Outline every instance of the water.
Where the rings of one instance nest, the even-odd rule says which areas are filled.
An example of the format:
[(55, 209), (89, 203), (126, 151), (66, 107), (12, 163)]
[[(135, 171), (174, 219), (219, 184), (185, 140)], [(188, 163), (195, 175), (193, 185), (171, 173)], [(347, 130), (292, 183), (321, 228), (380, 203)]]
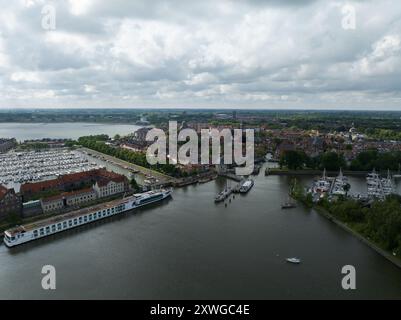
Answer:
[(117, 134), (124, 135), (135, 132), (141, 126), (122, 124), (108, 124), (86, 123), (0, 123), (0, 138), (11, 138), (13, 137), (20, 141), (32, 139), (53, 138), (62, 139), (76, 139), (82, 136), (88, 135), (107, 134), (111, 137)]
[[(237, 195), (227, 207), (213, 202), (214, 195), (224, 187), (225, 181), (221, 179), (204, 184), (174, 190), (173, 199), (130, 213), (33, 242), (10, 250), (0, 245), (0, 298), (29, 298), (33, 299), (54, 298), (191, 299), (216, 299), (311, 298), (401, 298), (401, 270), (377, 254), (355, 238), (312, 210), (301, 207), (289, 210), (280, 210), (280, 202), (284, 200), (290, 178), (277, 176), (264, 177), (262, 173), (256, 178), (254, 188), (245, 196)], [(57, 289), (52, 292), (41, 289), (41, 267), (46, 264), (55, 265), (57, 272)], [(348, 264), (356, 267), (357, 290), (347, 292), (341, 288), (341, 267)], [(297, 256), (302, 259), (302, 265), (292, 265), (285, 262), (285, 257)]]

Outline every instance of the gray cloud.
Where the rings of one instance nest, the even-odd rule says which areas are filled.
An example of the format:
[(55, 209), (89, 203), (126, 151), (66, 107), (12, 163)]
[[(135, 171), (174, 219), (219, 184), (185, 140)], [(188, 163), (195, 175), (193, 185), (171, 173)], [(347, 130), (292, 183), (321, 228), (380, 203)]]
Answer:
[[(257, 107), (388, 108), (401, 107), (401, 7), (396, 0), (346, 1), (301, 0), (193, 1), (109, 1), (77, 0), (61, 1), (27, 0), (12, 1), (0, 0), (0, 108), (41, 106), (66, 107)], [(56, 9), (56, 30), (48, 31), (41, 27), (42, 7), (49, 4)], [(348, 4), (356, 11), (356, 30), (347, 30), (342, 27), (344, 16), (343, 7)]]

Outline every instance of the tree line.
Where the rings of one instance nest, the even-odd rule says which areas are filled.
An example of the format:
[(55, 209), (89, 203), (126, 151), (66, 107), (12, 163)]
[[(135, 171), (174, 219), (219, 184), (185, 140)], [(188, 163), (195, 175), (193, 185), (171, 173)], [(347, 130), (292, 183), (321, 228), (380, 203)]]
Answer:
[(315, 157), (308, 156), (304, 151), (296, 150), (290, 150), (292, 151), (287, 151), (282, 154), (279, 161), (280, 167), (286, 167), (291, 170), (304, 169), (315, 169), (322, 170), (325, 168), (330, 171), (337, 171), (341, 168), (356, 171), (370, 171), (374, 169), (381, 171), (382, 170), (387, 170), (398, 171), (401, 163), (401, 151), (385, 152), (379, 152), (376, 150), (372, 150), (364, 151), (358, 154), (355, 159), (348, 163), (346, 161), (343, 154), (334, 152), (325, 152)]
[[(329, 201), (326, 196), (319, 200), (317, 204), (322, 207), (338, 220), (343, 222), (362, 235), (377, 244), (382, 248), (391, 252), (394, 252), (397, 256), (401, 256), (401, 196), (397, 195), (392, 195), (387, 197), (384, 201), (376, 200), (371, 203), (364, 202), (345, 197), (340, 197), (335, 201)], [(314, 204), (311, 193), (307, 193), (301, 184), (300, 185), (296, 179), (291, 182), (290, 191), (291, 196), (310, 208), (314, 206)]]
[(397, 195), (388, 196), (385, 201), (375, 201), (370, 206), (358, 201), (350, 199), (341, 199), (335, 202), (329, 202), (325, 199), (319, 203), (334, 216), (341, 221), (345, 222), (350, 225), (355, 230), (376, 243), (383, 248), (391, 252), (394, 252), (397, 256), (401, 256), (401, 197)]
[(122, 148), (121, 147), (113, 146), (106, 144), (109, 139), (109, 135), (96, 135), (94, 136), (84, 136), (79, 138), (75, 143), (85, 147), (120, 159), (143, 167), (151, 169), (170, 176), (176, 177), (180, 177), (184, 175), (179, 168), (171, 164), (162, 164), (150, 165), (147, 160), (145, 152), (139, 152)]

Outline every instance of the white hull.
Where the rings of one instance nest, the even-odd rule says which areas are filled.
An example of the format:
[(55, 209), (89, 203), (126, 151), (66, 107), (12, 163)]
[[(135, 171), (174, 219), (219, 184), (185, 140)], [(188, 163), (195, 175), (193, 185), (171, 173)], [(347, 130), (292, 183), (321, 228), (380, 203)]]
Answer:
[(73, 212), (56, 217), (37, 222), (31, 225), (21, 226), (5, 231), (4, 242), (7, 247), (11, 247), (42, 238), (80, 226), (112, 216), (116, 215), (163, 200), (171, 196), (172, 190), (163, 190), (156, 192), (152, 191), (111, 202), (85, 209), (85, 212), (81, 214)]
[(254, 181), (251, 179), (249, 179), (247, 180), (241, 184), (240, 189), (239, 187), (239, 192), (241, 193), (245, 193), (249, 192), (249, 191), (254, 185)]

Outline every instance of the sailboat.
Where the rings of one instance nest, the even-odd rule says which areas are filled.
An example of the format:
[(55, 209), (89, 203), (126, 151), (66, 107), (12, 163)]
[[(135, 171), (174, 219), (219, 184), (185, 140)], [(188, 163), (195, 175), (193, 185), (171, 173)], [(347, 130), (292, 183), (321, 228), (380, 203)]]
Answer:
[(376, 173), (375, 169), (373, 169), (373, 171), (367, 175), (366, 179), (367, 183), (367, 191), (368, 197), (373, 198), (385, 199), (384, 198), (385, 196), (383, 188), (382, 181), (380, 178), (379, 174)]
[(388, 168), (387, 177), (388, 178), (382, 178), (381, 181), (383, 192), (384, 196), (387, 196), (393, 193), (394, 193), (394, 186), (392, 177), (390, 173), (390, 171)]
[(340, 195), (345, 196), (347, 192), (345, 187), (347, 186), (348, 182), (348, 178), (343, 175), (341, 167), (340, 170), (339, 174), (335, 179), (331, 190), (331, 194), (336, 195)]
[(323, 174), (323, 175), (319, 180), (315, 181), (313, 188), (313, 192), (322, 194), (328, 192), (330, 188), (330, 184), (331, 185), (326, 176), (326, 169), (324, 169)]

